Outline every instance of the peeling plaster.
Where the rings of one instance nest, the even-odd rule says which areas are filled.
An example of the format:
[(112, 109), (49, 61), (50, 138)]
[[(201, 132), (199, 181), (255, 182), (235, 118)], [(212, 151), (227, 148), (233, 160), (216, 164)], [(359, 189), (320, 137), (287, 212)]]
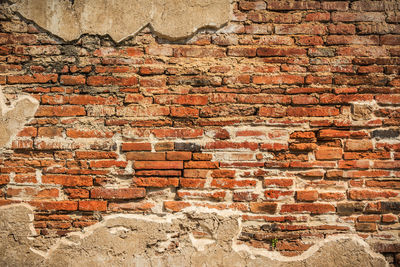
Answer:
[[(100, 222), (86, 228), (81, 232), (74, 232), (65, 237), (61, 238), (47, 250), (41, 250), (35, 242), (37, 237), (33, 228), (33, 209), (26, 203), (0, 207), (0, 235), (3, 241), (0, 245), (0, 264), (39, 266), (107, 266), (111, 265), (126, 266), (264, 266), (320, 266), (389, 266), (384, 257), (372, 251), (367, 243), (357, 235), (336, 235), (317, 242), (300, 256), (292, 257), (282, 256), (279, 252), (262, 250), (240, 244), (236, 240), (241, 231), (242, 224), (239, 216), (221, 211), (206, 209), (163, 215), (117, 214), (107, 216)], [(209, 232), (209, 236), (205, 238), (197, 238), (193, 237), (193, 231)]]
[(39, 102), (35, 98), (28, 96), (21, 96), (16, 100), (11, 103), (11, 105), (6, 105), (6, 101), (0, 87), (0, 147), (7, 146), (27, 122), (32, 119), (38, 108)]
[(156, 34), (164, 38), (172, 40), (186, 38), (192, 35), (201, 28), (219, 28), (228, 22), (231, 16), (231, 9), (230, 0), (106, 0), (76, 0), (72, 2), (68, 0), (20, 0), (15, 4), (14, 9), (27, 19), (32, 20), (39, 26), (68, 41), (79, 38), (83, 34), (90, 34), (109, 35), (117, 42), (136, 34), (143, 28), (149, 25)]

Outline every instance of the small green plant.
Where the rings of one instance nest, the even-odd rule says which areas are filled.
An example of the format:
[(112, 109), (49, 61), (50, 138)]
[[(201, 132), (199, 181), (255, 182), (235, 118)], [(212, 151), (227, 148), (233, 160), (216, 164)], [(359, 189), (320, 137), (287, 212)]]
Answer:
[(271, 240), (271, 246), (274, 250), (275, 249), (277, 244), (278, 240), (279, 239), (275, 238)]

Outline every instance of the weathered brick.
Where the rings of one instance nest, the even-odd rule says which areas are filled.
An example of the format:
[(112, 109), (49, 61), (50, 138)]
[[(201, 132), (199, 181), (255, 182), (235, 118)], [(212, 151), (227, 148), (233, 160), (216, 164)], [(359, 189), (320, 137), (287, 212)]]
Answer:
[(280, 212), (285, 213), (305, 213), (318, 214), (331, 213), (336, 211), (335, 207), (331, 204), (319, 203), (308, 203), (304, 204), (283, 204), (281, 208)]
[(166, 169), (166, 170), (171, 169), (183, 169), (183, 162), (181, 161), (135, 161), (133, 166), (134, 166), (135, 169), (157, 169), (161, 170)]
[(77, 208), (81, 211), (105, 211), (107, 208), (107, 201), (101, 201), (89, 200), (87, 201), (79, 201), (79, 208)]
[(317, 160), (334, 160), (341, 159), (343, 154), (343, 150), (340, 148), (321, 147), (316, 151), (315, 156)]
[(251, 212), (256, 213), (263, 213), (272, 214), (276, 213), (277, 209), (277, 203), (266, 202), (260, 203), (262, 202), (251, 202), (250, 204), (250, 208)]
[(95, 188), (90, 191), (90, 194), (91, 198), (113, 199), (131, 199), (144, 198), (146, 194), (146, 190), (143, 188), (121, 188), (117, 189), (105, 188)]

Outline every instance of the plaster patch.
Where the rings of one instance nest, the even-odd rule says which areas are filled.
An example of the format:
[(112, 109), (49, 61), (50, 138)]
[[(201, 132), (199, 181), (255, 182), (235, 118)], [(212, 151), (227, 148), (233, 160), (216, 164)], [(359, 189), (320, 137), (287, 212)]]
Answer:
[(6, 105), (5, 99), (0, 87), (0, 148), (8, 144), (22, 128), (34, 115), (39, 105), (38, 101), (34, 98), (29, 96), (21, 96), (10, 105)]
[(228, 22), (231, 16), (230, 0), (106, 0), (76, 0), (72, 2), (68, 0), (19, 0), (14, 7), (23, 17), (34, 21), (37, 25), (66, 40), (73, 40), (78, 38), (83, 34), (90, 34), (109, 35), (116, 41), (120, 41), (139, 32), (143, 27), (150, 25), (154, 32), (160, 36), (172, 40), (185, 38), (190, 36), (200, 29), (206, 27), (219, 28)]
[[(355, 235), (349, 235), (330, 237), (318, 242), (300, 256), (294, 257), (285, 257), (276, 252), (267, 251), (248, 247), (237, 243), (236, 238), (240, 233), (242, 225), (239, 216), (217, 213), (210, 210), (206, 213), (193, 212), (170, 214), (164, 217), (153, 215), (134, 215), (116, 214), (105, 217), (103, 221), (86, 228), (84, 233), (73, 233), (59, 240), (46, 251), (40, 250), (35, 243), (34, 238), (27, 238), (34, 235), (32, 224), (32, 216), (33, 210), (25, 204), (20, 205), (12, 205), (0, 208), (0, 237), (2, 241), (0, 245), (0, 265), (31, 266), (170, 266), (276, 266), (284, 267), (295, 266), (389, 266), (383, 256), (372, 251), (367, 243)], [(209, 233), (210, 237), (200, 242), (192, 236), (193, 231), (201, 231)]]

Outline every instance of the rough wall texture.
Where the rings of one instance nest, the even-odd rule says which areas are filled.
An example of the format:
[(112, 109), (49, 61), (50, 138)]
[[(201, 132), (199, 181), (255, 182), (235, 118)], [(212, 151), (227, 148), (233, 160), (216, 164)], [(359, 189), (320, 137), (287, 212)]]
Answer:
[[(111, 263), (116, 264), (170, 265), (181, 258), (183, 267), (194, 263), (201, 267), (207, 254), (222, 266), (234, 266), (229, 260), (240, 265), (284, 264), (292, 258), (291, 264), (315, 265), (318, 260), (327, 265), (374, 266), (400, 263), (399, 215), (400, 211), (400, 1), (231, 1), (229, 9), (229, 20), (221, 19), (213, 26), (212, 18), (226, 15), (212, 9), (215, 14), (181, 34), (159, 31), (152, 23), (134, 36), (116, 43), (139, 29), (129, 29), (121, 35), (113, 35), (113, 28), (82, 27), (71, 37), (62, 36), (70, 29), (60, 29), (52, 35), (24, 17), (35, 20), (19, 9), (14, 0), (0, 2), (0, 82), (4, 96), (1, 100), (0, 141), (0, 205), (6, 206), (0, 213), (1, 235), (8, 240), (0, 262), (13, 265), (9, 256), (24, 253), (15, 264), (33, 262), (38, 264), (67, 263), (70, 259), (83, 258), (91, 264)], [(39, 1), (81, 6), (82, 1)], [(119, 242), (133, 245), (131, 249), (118, 247)], [(90, 233), (83, 236), (75, 234), (85, 228)], [(341, 256), (331, 254), (333, 250), (342, 251)], [(78, 40), (67, 42), (56, 36)], [(368, 248), (385, 255), (385, 260)], [(203, 27), (224, 26), (216, 30)], [(151, 263), (150, 254), (158, 259)], [(21, 207), (7, 205), (24, 203)]]

